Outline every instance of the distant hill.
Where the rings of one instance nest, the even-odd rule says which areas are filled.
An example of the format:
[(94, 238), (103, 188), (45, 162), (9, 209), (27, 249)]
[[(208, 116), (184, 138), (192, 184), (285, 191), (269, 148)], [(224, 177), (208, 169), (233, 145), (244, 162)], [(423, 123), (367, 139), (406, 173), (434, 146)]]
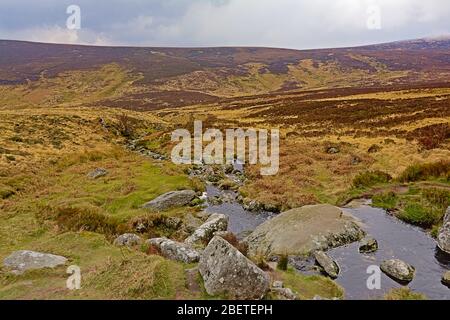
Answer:
[(139, 77), (135, 84), (142, 86), (139, 98), (146, 97), (157, 100), (161, 104), (173, 103), (173, 95), (177, 96), (176, 100), (186, 105), (201, 102), (213, 101), (218, 98), (332, 88), (356, 88), (385, 87), (408, 85), (437, 85), (448, 82), (450, 74), (450, 39), (425, 39), (349, 48), (308, 50), (296, 50), (269, 48), (232, 47), (214, 48), (150, 48), (128, 47), (108, 47), (50, 44), (0, 40), (0, 84), (18, 84), (45, 78), (52, 78), (63, 72), (100, 69), (103, 65), (115, 63)]

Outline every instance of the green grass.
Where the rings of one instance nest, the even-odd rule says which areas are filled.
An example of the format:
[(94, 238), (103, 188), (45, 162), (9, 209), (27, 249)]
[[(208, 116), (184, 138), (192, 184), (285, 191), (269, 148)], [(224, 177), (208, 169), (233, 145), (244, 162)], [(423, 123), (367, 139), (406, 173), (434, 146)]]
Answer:
[(393, 178), (388, 174), (384, 172), (380, 171), (376, 170), (378, 171), (367, 171), (360, 173), (353, 179), (353, 183), (354, 187), (358, 188), (367, 187), (371, 187), (378, 184), (382, 184), (390, 182)]
[(435, 235), (447, 208), (450, 203), (450, 191), (444, 188), (430, 187), (420, 188), (415, 185), (410, 185), (407, 193), (400, 194), (390, 191), (375, 195), (372, 199), (372, 206), (379, 207), (388, 210), (395, 210), (397, 217), (406, 222), (415, 225), (428, 229), (432, 229)]
[[(2, 176), (2, 182), (11, 188), (20, 189), (20, 192), (3, 200), (0, 215), (0, 261), (12, 252), (18, 250), (32, 250), (66, 256), (69, 260), (68, 265), (75, 264), (82, 268), (82, 290), (73, 292), (65, 288), (66, 275), (65, 267), (49, 270), (32, 271), (20, 276), (14, 276), (0, 269), (0, 299), (160, 299), (191, 298), (185, 287), (184, 265), (170, 261), (158, 256), (149, 256), (139, 251), (117, 248), (111, 244), (112, 235), (121, 233), (131, 220), (150, 213), (140, 208), (143, 203), (171, 190), (191, 188), (191, 182), (182, 170), (169, 165), (162, 167), (131, 153), (114, 153), (110, 154), (85, 154), (81, 157), (73, 153), (61, 163), (40, 167), (37, 174), (26, 179), (24, 174), (14, 177)], [(95, 180), (87, 178), (87, 173), (98, 167), (108, 168), (109, 175)], [(180, 207), (163, 214), (181, 216), (193, 209)]]
[(410, 288), (395, 288), (397, 289), (393, 289), (383, 297), (386, 300), (426, 300), (427, 298), (425, 295), (417, 292), (412, 291)]
[(277, 272), (279, 275), (285, 286), (291, 289), (298, 294), (300, 299), (313, 299), (317, 295), (323, 298), (330, 299), (335, 298), (344, 299), (344, 289), (330, 279), (325, 277), (316, 275), (308, 276), (300, 274), (293, 269), (289, 269), (288, 271), (283, 272), (279, 270)]
[(431, 227), (435, 224), (439, 222), (439, 221), (442, 216), (435, 211), (431, 208), (424, 207), (423, 205), (419, 203), (411, 202), (406, 205), (398, 216), (401, 219), (409, 223), (427, 228)]
[(398, 199), (397, 195), (393, 192), (386, 192), (388, 193), (384, 193), (373, 196), (372, 200), (372, 204), (373, 206), (382, 208), (388, 210), (392, 210), (396, 208), (397, 207)]

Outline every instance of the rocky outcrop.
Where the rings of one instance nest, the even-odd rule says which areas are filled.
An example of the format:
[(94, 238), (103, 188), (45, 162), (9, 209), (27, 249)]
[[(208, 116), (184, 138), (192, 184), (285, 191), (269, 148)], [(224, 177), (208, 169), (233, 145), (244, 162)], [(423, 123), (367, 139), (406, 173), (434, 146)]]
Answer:
[(339, 276), (340, 269), (337, 263), (330, 257), (325, 253), (322, 251), (317, 251), (313, 253), (317, 264), (321, 267), (322, 271), (331, 278), (335, 279)]
[(184, 206), (188, 204), (195, 198), (196, 194), (193, 190), (185, 190), (181, 191), (174, 191), (166, 193), (147, 203), (143, 205), (143, 208), (152, 210), (157, 211), (164, 211), (175, 207), (179, 207)]
[(272, 285), (271, 292), (275, 295), (278, 300), (295, 300), (298, 298), (296, 294), (289, 288), (285, 288), (283, 282), (281, 281), (275, 281)]
[(226, 215), (220, 214), (212, 214), (205, 223), (201, 225), (198, 229), (194, 231), (194, 233), (185, 240), (185, 243), (189, 245), (201, 244), (202, 243), (208, 243), (209, 240), (212, 239), (215, 233), (221, 231), (226, 231), (228, 228), (228, 223), (229, 219)]
[(114, 240), (114, 245), (119, 246), (125, 246), (130, 247), (135, 246), (141, 244), (142, 240), (138, 235), (130, 233), (125, 234), (121, 235)]
[(441, 250), (449, 254), (450, 254), (450, 207), (448, 207), (445, 215), (443, 225), (439, 232), (437, 240), (438, 246)]
[(155, 238), (147, 241), (147, 243), (154, 246), (159, 250), (162, 255), (168, 259), (182, 262), (187, 263), (194, 263), (199, 261), (200, 256), (199, 252), (189, 246), (185, 244), (181, 243), (165, 238)]
[(108, 172), (106, 169), (100, 168), (96, 168), (96, 169), (88, 174), (88, 177), (92, 179), (97, 179), (101, 177), (105, 176), (109, 173)]
[(377, 251), (378, 249), (378, 243), (376, 239), (368, 237), (368, 238), (363, 239), (360, 245), (359, 250), (360, 253), (372, 253)]
[(269, 290), (269, 279), (268, 275), (225, 240), (220, 237), (214, 237), (205, 249), (201, 257), (199, 265), (199, 270), (204, 282), (205, 289), (209, 295), (220, 295), (225, 294), (233, 298), (247, 300), (255, 300), (262, 299)]
[(390, 277), (397, 281), (401, 283), (407, 283), (412, 281), (414, 277), (415, 273), (415, 268), (405, 262), (398, 259), (393, 259), (389, 260), (383, 261), (379, 268)]
[(450, 271), (448, 271), (445, 273), (444, 274), (442, 278), (442, 283), (447, 286), (450, 287)]
[(268, 256), (277, 255), (309, 255), (318, 250), (326, 251), (328, 249), (337, 247), (361, 240), (365, 235), (364, 231), (360, 228), (353, 217), (344, 213), (341, 209), (330, 205), (313, 205), (290, 210), (281, 214), (257, 227), (245, 240), (249, 246), (249, 254), (253, 256), (260, 255)]
[(14, 252), (10, 255), (4, 259), (4, 266), (8, 269), (15, 273), (20, 274), (28, 270), (40, 269), (49, 268), (54, 268), (58, 266), (63, 265), (67, 262), (67, 258), (51, 254), (36, 252), (34, 251), (23, 250)]

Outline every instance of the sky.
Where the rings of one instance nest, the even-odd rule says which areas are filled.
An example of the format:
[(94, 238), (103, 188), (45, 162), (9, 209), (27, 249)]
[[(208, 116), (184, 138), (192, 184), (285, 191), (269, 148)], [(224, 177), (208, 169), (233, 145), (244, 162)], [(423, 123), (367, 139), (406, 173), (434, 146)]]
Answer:
[[(142, 46), (201, 47), (216, 46), (258, 46), (303, 49), (353, 46), (427, 37), (449, 36), (450, 32), (450, 1), (446, 0), (0, 0), (0, 39), (22, 40), (57, 43), (71, 43), (101, 45)], [(81, 10), (67, 13), (69, 5), (75, 5)]]

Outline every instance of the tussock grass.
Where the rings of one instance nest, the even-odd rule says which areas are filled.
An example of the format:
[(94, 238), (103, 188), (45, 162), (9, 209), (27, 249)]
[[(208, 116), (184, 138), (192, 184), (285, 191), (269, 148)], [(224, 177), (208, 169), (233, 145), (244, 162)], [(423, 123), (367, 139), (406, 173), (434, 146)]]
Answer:
[(423, 294), (416, 292), (413, 291), (409, 288), (401, 287), (403, 288), (399, 288), (393, 289), (388, 293), (384, 296), (384, 300), (427, 300), (427, 297)]
[(419, 164), (414, 164), (408, 167), (397, 179), (401, 182), (408, 182), (421, 181), (433, 179), (437, 179), (441, 178), (447, 181), (450, 181), (450, 161), (446, 160), (436, 162)]

